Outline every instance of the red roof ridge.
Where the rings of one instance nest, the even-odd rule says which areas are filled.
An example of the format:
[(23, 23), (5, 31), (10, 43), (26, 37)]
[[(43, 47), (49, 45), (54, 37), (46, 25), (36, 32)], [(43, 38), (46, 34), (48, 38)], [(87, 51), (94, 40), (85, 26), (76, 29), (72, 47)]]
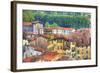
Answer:
[(23, 25), (26, 26), (32, 25), (32, 23), (30, 22), (23, 22)]

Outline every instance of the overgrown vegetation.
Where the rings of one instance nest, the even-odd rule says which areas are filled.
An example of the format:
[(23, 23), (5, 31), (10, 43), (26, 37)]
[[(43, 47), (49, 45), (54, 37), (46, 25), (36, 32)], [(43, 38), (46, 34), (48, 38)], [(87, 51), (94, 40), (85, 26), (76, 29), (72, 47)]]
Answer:
[(90, 26), (90, 20), (91, 16), (90, 13), (84, 13), (80, 12), (82, 13), (78, 12), (65, 12), (51, 11), (41, 11), (37, 10), (39, 11), (33, 10), (35, 11), (31, 10), (23, 10), (23, 21), (26, 22), (31, 22), (37, 20), (41, 21), (42, 24), (46, 27), (54, 27), (58, 26), (65, 27), (70, 27), (78, 29), (79, 28), (89, 28)]

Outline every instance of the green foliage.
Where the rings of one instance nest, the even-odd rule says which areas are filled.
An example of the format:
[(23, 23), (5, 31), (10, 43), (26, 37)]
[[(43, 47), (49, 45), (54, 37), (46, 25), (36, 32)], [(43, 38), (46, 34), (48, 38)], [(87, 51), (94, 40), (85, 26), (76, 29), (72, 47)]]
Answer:
[(49, 28), (50, 27), (58, 27), (58, 24), (54, 23), (53, 24), (49, 24), (47, 21), (45, 24), (45, 27)]
[(36, 19), (33, 17), (35, 16), (33, 12), (34, 11), (28, 11), (24, 10), (23, 13), (23, 21), (26, 22), (30, 22)]
[(47, 22), (45, 23), (45, 27), (47, 27), (48, 28), (50, 24)]
[(58, 27), (58, 24), (54, 23), (53, 22), (52, 27)]
[[(41, 11), (37, 10), (39, 11), (35, 10), (34, 11), (32, 10), (24, 10), (23, 13), (23, 21), (26, 22), (32, 22), (34, 20), (38, 20), (42, 22), (44, 22), (42, 23), (46, 26), (44, 27), (55, 27), (59, 26), (66, 27), (70, 27), (78, 29), (81, 28), (89, 28), (91, 23), (90, 22), (91, 15), (88, 13), (74, 12), (65, 12), (51, 11)], [(52, 22), (52, 24), (49, 24), (49, 22)]]

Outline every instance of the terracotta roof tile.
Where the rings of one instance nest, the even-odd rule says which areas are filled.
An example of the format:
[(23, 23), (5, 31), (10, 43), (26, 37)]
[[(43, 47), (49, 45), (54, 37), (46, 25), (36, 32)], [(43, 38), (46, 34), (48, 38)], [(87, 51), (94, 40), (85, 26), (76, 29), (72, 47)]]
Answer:
[(26, 26), (31, 26), (33, 24), (30, 22), (23, 22), (23, 25)]

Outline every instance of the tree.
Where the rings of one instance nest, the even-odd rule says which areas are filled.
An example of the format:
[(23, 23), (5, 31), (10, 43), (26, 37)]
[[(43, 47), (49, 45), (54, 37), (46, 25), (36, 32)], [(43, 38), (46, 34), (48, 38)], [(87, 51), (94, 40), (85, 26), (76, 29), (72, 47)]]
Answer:
[(36, 20), (41, 21), (44, 25), (45, 23), (45, 27), (55, 27), (59, 26), (64, 27), (69, 27), (77, 29), (84, 28), (89, 28), (90, 26), (90, 24), (91, 20), (90, 22), (91, 15), (89, 13), (75, 12), (65, 12), (51, 11), (45, 11), (33, 10), (35, 11), (31, 10), (23, 10), (23, 21), (26, 22), (30, 22), (34, 20)]
[(52, 27), (58, 27), (58, 24), (54, 23), (53, 22)]
[(58, 24), (57, 23), (49, 24), (47, 21), (45, 24), (45, 27), (48, 27), (46, 28), (51, 27), (58, 27)]
[(47, 21), (45, 24), (45, 28), (46, 26), (48, 28), (50, 25)]
[(27, 10), (29, 11), (25, 10), (23, 12), (23, 21), (26, 22), (31, 22), (36, 19), (33, 17), (36, 15), (32, 12), (34, 11)]

